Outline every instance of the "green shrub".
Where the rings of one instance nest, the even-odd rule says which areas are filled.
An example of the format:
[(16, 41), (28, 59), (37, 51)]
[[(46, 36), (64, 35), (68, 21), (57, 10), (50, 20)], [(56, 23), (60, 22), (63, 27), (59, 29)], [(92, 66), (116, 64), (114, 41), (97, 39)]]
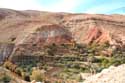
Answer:
[(9, 83), (11, 80), (11, 78), (7, 75), (6, 75), (1, 78), (3, 79), (0, 79), (2, 81), (5, 83)]
[(19, 75), (20, 77), (21, 75), (22, 70), (19, 66), (17, 69), (16, 67), (15, 73)]
[(81, 76), (82, 75), (78, 75), (76, 79), (78, 82), (82, 82), (83, 80)]
[(102, 67), (107, 68), (109, 65), (109, 60), (105, 58), (103, 58), (101, 63)]

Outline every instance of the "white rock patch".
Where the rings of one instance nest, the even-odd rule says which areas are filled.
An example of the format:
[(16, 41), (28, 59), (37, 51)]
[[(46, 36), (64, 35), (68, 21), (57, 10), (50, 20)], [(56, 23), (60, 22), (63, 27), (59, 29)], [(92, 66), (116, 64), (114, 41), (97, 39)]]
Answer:
[(125, 83), (125, 64), (121, 65), (117, 67), (114, 67), (112, 66), (107, 69), (104, 69), (102, 72), (92, 76), (88, 77), (83, 83)]

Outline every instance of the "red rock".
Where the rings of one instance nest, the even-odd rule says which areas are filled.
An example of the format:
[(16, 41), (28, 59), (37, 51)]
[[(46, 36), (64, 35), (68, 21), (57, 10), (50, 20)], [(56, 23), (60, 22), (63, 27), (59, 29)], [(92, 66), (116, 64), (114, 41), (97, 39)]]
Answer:
[(90, 28), (88, 31), (87, 36), (86, 34), (84, 41), (85, 39), (85, 43), (90, 44), (91, 43), (95, 43), (102, 44), (107, 42), (111, 42), (111, 37), (107, 31), (101, 28), (93, 27), (94, 28)]

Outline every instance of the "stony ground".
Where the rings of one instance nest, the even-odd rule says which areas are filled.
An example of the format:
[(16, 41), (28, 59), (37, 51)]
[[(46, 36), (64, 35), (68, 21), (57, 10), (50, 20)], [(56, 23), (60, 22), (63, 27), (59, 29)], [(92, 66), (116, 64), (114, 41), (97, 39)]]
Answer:
[(85, 82), (82, 83), (125, 83), (125, 64), (122, 65), (118, 66), (119, 67), (114, 67), (112, 66), (107, 69), (104, 69), (102, 72), (92, 76), (88, 77)]

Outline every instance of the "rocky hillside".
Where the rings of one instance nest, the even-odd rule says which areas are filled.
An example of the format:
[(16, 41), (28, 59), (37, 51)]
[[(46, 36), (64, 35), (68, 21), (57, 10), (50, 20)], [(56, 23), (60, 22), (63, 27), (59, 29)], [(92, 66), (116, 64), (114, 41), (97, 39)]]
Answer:
[(124, 64), (122, 65), (121, 65), (117, 67), (115, 67), (111, 66), (110, 68), (106, 69), (105, 68), (102, 72), (92, 76), (88, 77), (86, 81), (82, 83), (124, 83), (125, 81), (125, 71), (124, 73), (125, 69), (125, 64)]
[[(73, 42), (80, 43), (84, 44), (83, 43), (87, 44), (94, 43), (99, 43), (99, 44), (107, 42), (112, 45), (123, 45), (125, 42), (125, 16), (123, 15), (104, 15), (94, 14), (96, 15), (88, 14), (80, 14), (62, 13), (58, 13), (46, 12), (30, 10), (23, 11), (19, 11), (7, 9), (0, 9), (0, 40), (1, 44), (6, 43), (13, 43), (14, 45), (13, 51), (12, 54), (13, 54), (18, 51), (18, 52), (21, 50), (26, 50), (30, 52), (36, 50), (42, 50), (42, 47), (45, 45), (51, 44), (56, 43), (54, 44), (75, 43)], [(3, 54), (3, 51), (0, 51), (1, 56), (5, 56)]]

